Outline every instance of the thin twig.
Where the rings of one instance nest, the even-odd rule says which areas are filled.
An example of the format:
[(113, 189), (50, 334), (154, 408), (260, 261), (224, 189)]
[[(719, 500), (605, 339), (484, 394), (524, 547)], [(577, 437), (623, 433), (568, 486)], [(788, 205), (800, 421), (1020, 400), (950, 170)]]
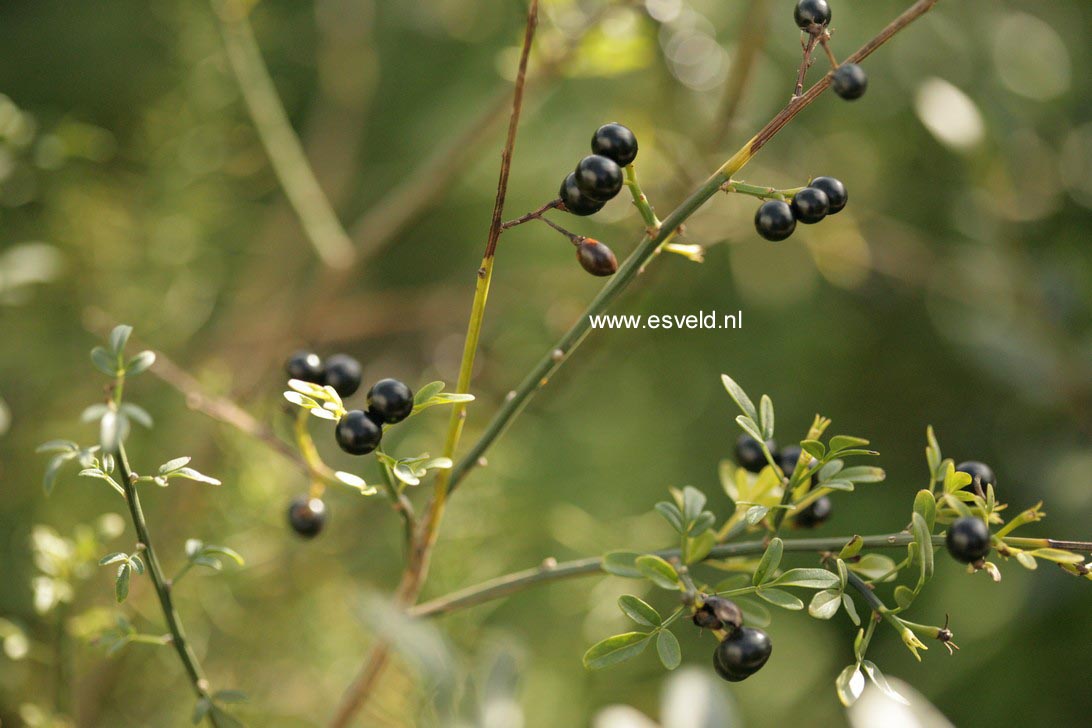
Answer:
[(797, 80), (793, 94), (794, 99), (801, 95), (806, 74), (812, 63), (811, 55), (817, 42), (818, 36), (814, 34), (809, 34), (803, 52), (803, 57), (798, 72)]
[(563, 202), (558, 198), (547, 203), (535, 210), (501, 224), (501, 232), (540, 218), (548, 211), (559, 207)]

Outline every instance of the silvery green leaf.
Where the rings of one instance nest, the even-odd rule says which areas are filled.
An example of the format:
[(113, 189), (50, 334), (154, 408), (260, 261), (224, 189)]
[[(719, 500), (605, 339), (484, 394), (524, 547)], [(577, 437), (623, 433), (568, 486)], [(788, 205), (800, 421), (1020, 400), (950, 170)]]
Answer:
[(408, 485), (414, 486), (420, 484), (420, 479), (414, 473), (411, 466), (403, 462), (397, 462), (392, 469), (393, 475), (400, 480)]
[(757, 586), (773, 578), (781, 562), (783, 551), (783, 543), (781, 539), (775, 537), (768, 545), (752, 577), (752, 584)]
[(834, 490), (848, 492), (852, 492), (855, 488), (853, 482), (839, 478), (819, 482), (820, 487), (828, 488)]
[(184, 547), (187, 557), (192, 557), (199, 553), (204, 544), (200, 539), (186, 539)]
[(805, 607), (803, 601), (786, 591), (780, 589), (768, 587), (763, 587), (756, 592), (757, 596), (769, 603), (788, 610), (801, 610)]
[(191, 720), (194, 725), (200, 724), (206, 717), (213, 707), (210, 699), (203, 696), (197, 700), (194, 710), (191, 717)]
[(72, 458), (72, 454), (66, 452), (56, 455), (50, 459), (45, 471), (43, 478), (43, 485), (44, 491), (47, 496), (51, 494), (60, 471), (67, 462)]
[(833, 478), (836, 475), (844, 468), (844, 461), (840, 459), (835, 459), (826, 463), (818, 472), (817, 477), (820, 482)]
[(692, 523), (702, 512), (707, 500), (705, 494), (699, 490), (691, 486), (685, 486), (683, 490), (683, 515), (686, 523)]
[(100, 444), (104, 452), (112, 452), (116, 450), (121, 438), (122, 421), (117, 412), (110, 410), (103, 414), (100, 420)]
[(706, 511), (697, 516), (689, 530), (689, 535), (693, 537), (699, 536), (710, 529), (715, 523), (716, 517), (712, 512)]
[(675, 670), (681, 663), (682, 656), (680, 644), (674, 634), (668, 629), (660, 629), (656, 641), (657, 652), (660, 660), (664, 667), (669, 670)]
[(295, 391), (287, 391), (283, 393), (285, 399), (293, 404), (309, 409), (314, 408), (320, 405), (312, 398)]
[(117, 358), (100, 345), (91, 350), (91, 359), (94, 366), (101, 372), (111, 377), (115, 377), (119, 374)]
[(145, 571), (145, 565), (139, 554), (134, 554), (129, 558), (129, 562), (137, 575), (143, 575)]
[(415, 406), (427, 401), (437, 394), (443, 391), (445, 384), (443, 381), (433, 381), (421, 387), (417, 392), (414, 398)]
[(652, 554), (637, 557), (634, 563), (642, 575), (661, 588), (672, 590), (679, 588), (679, 577), (674, 567), (662, 558)]
[(119, 566), (115, 587), (116, 602), (120, 603), (124, 602), (129, 593), (130, 579), (132, 568), (127, 561)]
[(136, 421), (146, 428), (152, 428), (154, 423), (150, 414), (140, 406), (135, 404), (126, 402), (120, 406), (120, 411), (129, 418)]
[(345, 485), (356, 489), (365, 495), (372, 495), (378, 491), (373, 487), (369, 487), (364, 479), (354, 474), (342, 471), (336, 471), (334, 474), (335, 478)]
[(740, 415), (735, 418), (738, 425), (749, 435), (760, 442), (764, 441), (762, 437), (760, 429), (753, 419), (744, 415)]
[(84, 409), (80, 416), (81, 422), (88, 423), (99, 421), (110, 409), (106, 404), (98, 403), (89, 406)]
[(650, 633), (636, 632), (631, 632), (611, 636), (590, 647), (583, 656), (583, 664), (588, 669), (601, 669), (632, 658), (642, 653), (647, 646), (650, 637)]
[(321, 419), (332, 421), (337, 421), (339, 418), (337, 414), (327, 409), (320, 407), (316, 407), (309, 410), (310, 414)]
[(861, 557), (859, 561), (848, 565), (850, 570), (870, 580), (881, 579), (885, 581), (891, 580), (898, 574), (894, 572), (895, 563), (891, 558), (885, 555), (874, 553), (868, 553)]
[(666, 501), (662, 501), (655, 504), (654, 508), (672, 527), (676, 531), (680, 533), (684, 533), (685, 529), (682, 515), (675, 504)]
[(238, 690), (221, 690), (213, 694), (213, 700), (224, 703), (237, 703), (246, 702), (248, 699), (247, 695), (243, 692)]
[(155, 363), (156, 355), (153, 351), (145, 350), (140, 352), (129, 360), (125, 368), (126, 376), (135, 376), (140, 374), (147, 370)]
[(187, 456), (182, 456), (168, 461), (161, 465), (158, 472), (162, 475), (174, 472), (188, 464), (191, 460), (191, 458)]
[(847, 614), (850, 618), (854, 625), (860, 626), (861, 622), (853, 598), (847, 593), (843, 592), (841, 598)]
[(779, 586), (788, 586), (815, 589), (825, 589), (840, 585), (840, 580), (838, 576), (830, 571), (819, 568), (794, 568), (786, 571), (771, 582)]
[(110, 350), (115, 356), (115, 358), (120, 358), (129, 339), (133, 330), (131, 326), (122, 324), (114, 327), (110, 333), (108, 339)]
[(172, 477), (180, 477), (194, 481), (218, 486), (222, 484), (220, 480), (203, 474), (193, 468), (183, 467), (174, 471), (169, 475)]
[(760, 421), (763, 440), (768, 440), (774, 438), (775, 425), (774, 410), (772, 401), (768, 395), (763, 394), (760, 400)]
[(844, 706), (848, 707), (855, 703), (862, 693), (866, 683), (864, 675), (855, 663), (846, 667), (839, 675), (836, 680), (836, 691), (839, 699)]
[(841, 605), (841, 591), (831, 589), (817, 592), (813, 596), (808, 607), (809, 615), (817, 619), (828, 620), (835, 616)]
[(855, 466), (844, 469), (838, 473), (838, 478), (858, 483), (874, 483), (883, 481), (886, 476), (885, 472), (882, 468), (871, 466)]
[(41, 444), (35, 450), (36, 453), (64, 453), (75, 454), (79, 449), (78, 444), (69, 440), (55, 439)]
[(613, 575), (628, 578), (643, 578), (642, 572), (636, 567), (635, 562), (640, 554), (628, 551), (613, 551), (604, 555), (601, 566), (602, 570)]
[(745, 392), (731, 377), (726, 374), (722, 374), (722, 382), (730, 396), (744, 414), (753, 421), (759, 420), (759, 418), (753, 403)]
[(627, 594), (618, 598), (618, 605), (622, 612), (639, 624), (650, 627), (654, 627), (659, 626), (662, 622), (662, 618), (654, 608), (636, 596)]
[(294, 379), (289, 379), (287, 383), (290, 388), (300, 393), (313, 398), (325, 400), (328, 399), (324, 386), (302, 380)]
[(707, 529), (696, 536), (691, 536), (684, 539), (684, 546), (682, 555), (684, 563), (689, 564), (700, 562), (706, 558), (716, 543), (716, 534), (712, 531)]
[(98, 562), (100, 566), (104, 566), (119, 562), (126, 561), (128, 558), (127, 554), (120, 552), (113, 552), (101, 558)]
[(771, 508), (756, 505), (749, 508), (746, 512), (744, 518), (749, 525), (754, 525), (761, 521), (769, 512)]
[(890, 686), (884, 675), (876, 665), (869, 660), (865, 660), (860, 664), (869, 678), (885, 695), (894, 700), (905, 705), (910, 705), (909, 701)]
[(927, 580), (932, 576), (934, 568), (934, 557), (930, 531), (922, 515), (914, 511), (911, 525), (915, 540), (919, 560), (922, 570), (923, 578)]
[(239, 566), (245, 566), (245, 559), (236, 551), (230, 547), (211, 544), (207, 544), (201, 550), (201, 554), (212, 555), (218, 555), (229, 559), (234, 562)]

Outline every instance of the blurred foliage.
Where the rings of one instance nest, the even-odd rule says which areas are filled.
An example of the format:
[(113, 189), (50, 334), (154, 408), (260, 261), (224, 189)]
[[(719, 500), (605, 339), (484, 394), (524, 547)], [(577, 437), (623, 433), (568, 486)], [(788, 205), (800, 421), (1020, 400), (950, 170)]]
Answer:
[[(1019, 508), (1046, 500), (1051, 536), (1085, 537), (1092, 507), (1092, 258), (1088, 257), (1092, 170), (1088, 28), (1092, 9), (1081, 1), (971, 2), (942, 4), (869, 60), (869, 95), (850, 106), (828, 97), (811, 107), (746, 169), (747, 181), (786, 187), (823, 173), (845, 180), (853, 202), (840, 216), (772, 246), (752, 232), (753, 199), (717, 198), (687, 225), (686, 239), (710, 246), (704, 265), (664, 255), (614, 309), (628, 314), (743, 310), (742, 331), (599, 331), (524, 414), (452, 503), (426, 594), (434, 595), (554, 556), (560, 559), (671, 538), (649, 509), (668, 486), (698, 485), (718, 511), (717, 461), (728, 454), (736, 432), (717, 377), (724, 370), (777, 398), (779, 428), (805, 430), (816, 409), (868, 437), (883, 454), (888, 483), (836, 501), (828, 534), (898, 530), (921, 479), (921, 431), (934, 423), (952, 456), (991, 462), (1007, 501)], [(165, 0), (101, 4), (45, 1), (0, 5), (0, 285), (0, 578), (0, 637), (0, 723), (51, 726), (53, 705), (73, 706), (80, 725), (178, 725), (193, 705), (172, 653), (137, 643), (108, 659), (82, 638), (113, 621), (110, 568), (80, 574), (63, 609), (36, 610), (33, 540), (87, 530), (104, 514), (124, 511), (109, 490), (65, 474), (45, 500), (35, 445), (55, 437), (94, 441), (78, 412), (103, 396), (85, 352), (115, 320), (133, 324), (143, 344), (165, 351), (213, 392), (229, 394), (286, 434), (281, 361), (299, 345), (350, 352), (365, 362), (365, 380), (453, 381), (494, 190), (500, 130), (491, 131), (442, 192), (353, 274), (339, 280), (320, 269), (277, 185), (226, 62), (214, 14), (206, 4)], [(199, 459), (225, 486), (154, 490), (144, 507), (169, 569), (182, 563), (186, 538), (233, 543), (248, 567), (191, 579), (176, 597), (215, 686), (244, 688), (252, 699), (238, 713), (258, 726), (320, 725), (370, 642), (360, 605), (393, 587), (400, 567), (399, 522), (382, 500), (331, 492), (329, 529), (316, 542), (298, 542), (283, 524), (284, 507), (307, 483), (264, 445), (190, 411), (177, 391), (148, 376), (126, 393), (155, 416), (156, 429), (133, 431), (130, 452), (144, 470), (182, 451)], [(253, 8), (255, 33), (292, 121), (324, 186), (347, 224), (371, 208), (508, 87), (525, 7), (509, 0), (408, 3), (375, 0), (265, 1)], [(513, 216), (548, 199), (598, 123), (618, 119), (638, 132), (643, 187), (662, 215), (787, 100), (800, 51), (786, 0), (765, 3), (770, 20), (738, 118), (714, 144), (747, 2), (660, 0), (602, 6), (594, 0), (547, 1), (538, 51), (545, 60), (598, 18), (559, 78), (532, 82), (506, 209)], [(912, 684), (956, 724), (1007, 724), (1017, 714), (1054, 726), (1087, 722), (1087, 618), (1092, 596), (1080, 581), (1009, 569), (1001, 585), (966, 576), (946, 557), (919, 603), (921, 613), (950, 614), (962, 649), (953, 659), (932, 650), (920, 666), (888, 635), (872, 647), (885, 671)], [(586, 725), (606, 705), (626, 704), (659, 717), (661, 672), (652, 657), (593, 675), (579, 665), (586, 645), (622, 622), (614, 601), (626, 585), (607, 578), (561, 583), (444, 619), (440, 624), (462, 676), (453, 699), (466, 720), (486, 726)], [(541, 226), (524, 226), (502, 240), (466, 435), (471, 438), (526, 369), (574, 319), (601, 284), (575, 266), (568, 245)], [(769, 630), (777, 650), (764, 672), (744, 684), (709, 687), (749, 725), (845, 724), (829, 680), (848, 659), (848, 625), (780, 615)], [(907, 4), (893, 0), (833, 2), (836, 51), (846, 55)], [(427, 723), (409, 659), (387, 676), (369, 725)], [(577, 228), (626, 254), (639, 235), (639, 219), (620, 200)], [(446, 416), (430, 413), (399, 434), (407, 451), (437, 450)], [(162, 630), (148, 581), (135, 579), (125, 612), (142, 630)], [(709, 672), (708, 643), (683, 639), (684, 658)], [(71, 658), (74, 681), (57, 666)], [(366, 249), (370, 230), (353, 231)]]

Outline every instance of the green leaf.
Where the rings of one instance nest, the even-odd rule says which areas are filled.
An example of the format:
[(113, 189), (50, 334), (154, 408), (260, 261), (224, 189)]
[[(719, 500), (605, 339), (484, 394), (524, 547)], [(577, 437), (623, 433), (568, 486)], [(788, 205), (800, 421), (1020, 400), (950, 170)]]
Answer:
[(156, 355), (153, 351), (145, 350), (140, 352), (129, 360), (125, 367), (125, 373), (130, 377), (138, 375), (149, 369), (156, 362)]
[(773, 605), (789, 610), (801, 610), (805, 607), (803, 601), (786, 591), (780, 589), (769, 587), (763, 587), (756, 592), (757, 596)]
[(239, 703), (246, 702), (248, 699), (247, 695), (243, 692), (238, 690), (221, 690), (215, 693), (214, 693), (212, 697), (214, 701), (231, 704), (232, 703)]
[(710, 529), (716, 523), (716, 517), (712, 512), (704, 511), (698, 516), (690, 526), (688, 533), (692, 537), (700, 536)]
[(73, 454), (65, 452), (52, 457), (46, 467), (43, 477), (43, 488), (46, 495), (50, 495), (55, 485), (56, 479), (64, 465), (73, 457)]
[(722, 381), (729, 394), (743, 413), (753, 421), (758, 420), (758, 414), (755, 409), (754, 405), (748, 396), (740, 386), (730, 377), (726, 374), (722, 374)]
[(231, 548), (225, 546), (210, 544), (206, 544), (201, 549), (201, 553), (208, 555), (216, 555), (224, 557), (233, 561), (239, 566), (244, 566), (245, 562), (244, 558), (238, 552)]
[(766, 581), (773, 578), (775, 573), (781, 562), (783, 551), (783, 543), (780, 538), (775, 537), (767, 547), (754, 573), (752, 580), (752, 584), (756, 586), (761, 584)]
[(1027, 553), (1032, 556), (1061, 564), (1070, 564), (1083, 563), (1083, 555), (1055, 548), (1045, 547), (1035, 549)]
[(826, 620), (834, 617), (841, 605), (841, 599), (842, 593), (837, 590), (830, 589), (817, 592), (813, 595), (808, 607), (809, 615), (814, 618)]
[(910, 704), (908, 700), (892, 688), (881, 671), (875, 664), (868, 660), (864, 660), (861, 665), (869, 678), (885, 695), (899, 703), (906, 705)]
[(744, 415), (738, 415), (736, 419), (737, 424), (748, 434), (755, 439), (760, 442), (764, 441), (762, 437), (761, 432), (756, 422), (751, 418)]
[(931, 532), (935, 525), (936, 515), (936, 498), (930, 490), (922, 489), (916, 494), (914, 502), (913, 511), (921, 515), (924, 519), (930, 532)]
[(110, 352), (114, 354), (116, 359), (120, 359), (126, 345), (134, 328), (123, 324), (115, 326), (108, 336), (108, 343), (110, 348)]
[(683, 509), (682, 514), (687, 525), (694, 522), (702, 513), (707, 500), (705, 494), (699, 490), (691, 486), (686, 486), (683, 490)]
[(826, 447), (821, 441), (815, 440), (805, 440), (800, 443), (802, 449), (816, 459), (822, 461), (826, 453)]
[(119, 373), (117, 358), (101, 346), (96, 346), (91, 352), (91, 360), (94, 366), (101, 372), (111, 377), (116, 377)]
[(873, 466), (853, 466), (842, 470), (838, 475), (839, 479), (847, 480), (856, 483), (874, 483), (883, 481), (886, 476), (885, 471), (881, 468)]
[(130, 419), (134, 420), (146, 428), (151, 429), (154, 424), (152, 417), (147, 411), (138, 405), (126, 402), (122, 404), (119, 409), (123, 413)]
[(927, 445), (926, 452), (927, 462), (931, 476), (931, 483), (936, 482), (939, 476), (942, 457), (941, 451), (931, 424), (927, 429)]
[(421, 387), (417, 392), (414, 398), (415, 406), (423, 403), (429, 400), (434, 396), (443, 391), (445, 384), (443, 381), (433, 381)]
[(863, 547), (863, 539), (858, 535), (854, 535), (850, 541), (844, 546), (839, 553), (838, 557), (842, 559), (849, 559), (858, 555)]
[(643, 574), (637, 567), (635, 563), (640, 554), (629, 551), (612, 551), (604, 555), (601, 566), (602, 570), (606, 572), (617, 576), (629, 578), (644, 578)]
[(56, 439), (45, 442), (35, 448), (35, 453), (62, 453), (75, 454), (79, 449), (78, 444), (68, 440)]
[(681, 664), (682, 657), (680, 644), (674, 634), (668, 629), (663, 629), (659, 631), (656, 642), (657, 653), (661, 662), (666, 669), (673, 670)]
[(113, 552), (101, 558), (98, 562), (100, 566), (104, 566), (128, 560), (128, 555), (122, 552)]
[(116, 600), (119, 604), (125, 601), (129, 593), (130, 579), (132, 568), (127, 560), (119, 566), (115, 587), (115, 592)]
[(904, 585), (898, 585), (894, 591), (894, 597), (897, 604), (901, 609), (905, 609), (911, 605), (915, 597), (914, 591)]
[(173, 472), (187, 465), (192, 459), (184, 456), (170, 460), (160, 466), (158, 472), (163, 475)]
[(847, 593), (843, 592), (841, 596), (842, 602), (848, 616), (855, 625), (860, 626), (861, 620), (858, 614), (853, 598)]
[(585, 653), (583, 657), (583, 663), (586, 669), (597, 670), (613, 665), (640, 655), (647, 646), (650, 637), (650, 633), (638, 632), (628, 632), (609, 637), (591, 646)]
[(683, 516), (678, 507), (673, 503), (662, 501), (655, 504), (654, 508), (671, 526), (675, 531), (681, 534), (686, 532)]
[(770, 583), (780, 586), (791, 587), (799, 587), (813, 589), (825, 589), (840, 585), (839, 576), (827, 570), (819, 568), (793, 568), (780, 575)]
[(848, 707), (855, 703), (862, 693), (866, 684), (865, 677), (856, 663), (845, 668), (836, 679), (836, 691), (839, 699), (844, 706)]
[(673, 566), (660, 557), (652, 554), (637, 557), (635, 563), (637, 568), (643, 576), (662, 588), (674, 590), (679, 587), (679, 577)]
[(197, 700), (191, 719), (193, 724), (196, 725), (202, 722), (206, 717), (212, 708), (212, 701), (207, 697), (203, 696)]
[(176, 470), (171, 473), (171, 477), (180, 477), (194, 481), (218, 486), (222, 484), (220, 480), (203, 474), (193, 468), (183, 467)]
[(924, 579), (931, 579), (934, 569), (934, 556), (930, 530), (921, 514), (914, 512), (912, 516), (912, 531), (914, 535)]
[(100, 422), (100, 444), (103, 452), (114, 452), (117, 448), (124, 435), (124, 419), (115, 412), (111, 410), (102, 415)]
[(972, 483), (972, 477), (968, 474), (960, 471), (956, 471), (954, 463), (948, 460), (946, 470), (943, 481), (943, 491), (946, 493), (953, 493), (962, 489)]
[(897, 575), (894, 571), (895, 563), (890, 557), (881, 554), (869, 553), (860, 558), (858, 562), (848, 565), (852, 571), (870, 580), (879, 579), (886, 576), (883, 581), (891, 580)]
[(768, 609), (760, 602), (750, 599), (732, 597), (742, 612), (744, 617), (744, 622), (749, 626), (761, 628), (768, 626), (772, 621), (772, 617)]
[(716, 542), (716, 535), (712, 530), (706, 529), (696, 536), (692, 537), (687, 537), (684, 541), (684, 551), (682, 555), (684, 563), (689, 564), (700, 562), (709, 554)]
[(832, 454), (839, 453), (844, 450), (860, 448), (869, 444), (867, 439), (852, 436), (838, 435), (829, 439), (829, 447)]
[(750, 507), (746, 512), (744, 518), (749, 525), (754, 525), (760, 522), (769, 513), (770, 509), (769, 507), (756, 505)]
[(639, 624), (650, 627), (657, 627), (662, 623), (662, 619), (658, 612), (651, 606), (638, 597), (633, 595), (624, 595), (618, 598), (618, 605), (622, 612)]
[(763, 441), (772, 439), (774, 437), (775, 423), (775, 416), (772, 401), (768, 395), (763, 394), (760, 399), (760, 421)]

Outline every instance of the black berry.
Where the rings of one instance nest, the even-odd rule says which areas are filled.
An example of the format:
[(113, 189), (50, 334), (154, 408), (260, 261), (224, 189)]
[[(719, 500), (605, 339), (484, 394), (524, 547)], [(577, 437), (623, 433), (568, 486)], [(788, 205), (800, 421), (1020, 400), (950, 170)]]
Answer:
[(790, 476), (795, 469), (798, 461), (802, 453), (802, 448), (797, 445), (788, 445), (775, 455), (775, 459), (778, 464), (786, 476)]
[(638, 152), (638, 144), (635, 135), (629, 128), (617, 123), (608, 123), (597, 129), (592, 138), (591, 149), (594, 154), (603, 156), (612, 160), (621, 167), (625, 167), (634, 161)]
[(364, 412), (360, 410), (350, 410), (338, 422), (335, 429), (335, 437), (339, 446), (343, 451), (355, 455), (363, 455), (373, 452), (379, 445), (382, 438), (382, 428), (370, 417)]
[(838, 67), (833, 74), (831, 86), (836, 94), (845, 100), (855, 100), (863, 96), (867, 88), (868, 80), (866, 72), (858, 64), (846, 63)]
[(345, 354), (337, 354), (327, 358), (325, 370), (326, 374), (325, 383), (333, 388), (343, 398), (353, 395), (359, 388), (361, 383), (362, 371), (360, 363), (354, 358)]
[(701, 628), (718, 630), (725, 629), (730, 632), (736, 630), (742, 626), (743, 618), (741, 610), (735, 603), (725, 598), (714, 596), (706, 596), (703, 600), (702, 606), (696, 610), (692, 618), (695, 625)]
[(961, 517), (950, 525), (946, 535), (946, 546), (953, 558), (962, 563), (973, 563), (982, 559), (990, 552), (990, 532), (984, 521), (975, 517)]
[(596, 276), (611, 276), (617, 271), (618, 265), (615, 255), (608, 246), (594, 239), (586, 238), (577, 244), (577, 258), (583, 268), (589, 273)]
[(841, 211), (846, 205), (848, 201), (848, 194), (844, 184), (839, 180), (835, 178), (827, 176), (824, 176), (813, 179), (808, 186), (820, 190), (826, 194), (829, 202), (829, 206), (828, 215), (833, 215)]
[(762, 668), (768, 660), (772, 652), (772, 645), (768, 635), (763, 631), (755, 628), (743, 627), (734, 632), (718, 645), (714, 653), (714, 667), (719, 676), (730, 682), (742, 681)]
[(956, 471), (966, 473), (971, 476), (972, 482), (964, 488), (974, 492), (974, 477), (978, 477), (984, 494), (988, 485), (992, 485), (996, 488), (995, 474), (990, 466), (984, 463), (977, 461), (966, 461), (956, 466)]
[(806, 187), (794, 195), (791, 204), (791, 210), (795, 219), (805, 224), (813, 224), (822, 220), (828, 213), (830, 205), (828, 196), (821, 190), (811, 187)]
[(755, 215), (755, 226), (757, 231), (763, 238), (775, 242), (785, 240), (795, 231), (796, 222), (789, 204), (780, 200), (770, 200), (761, 205)]
[[(752, 473), (759, 473), (767, 464), (766, 457), (759, 442), (749, 435), (743, 433), (737, 440), (735, 447), (736, 462), (739, 466)], [(771, 440), (765, 443), (771, 454), (776, 454), (777, 448), (775, 441)]]
[(829, 520), (832, 514), (832, 502), (828, 496), (822, 496), (806, 507), (795, 514), (793, 519), (795, 524), (799, 527), (806, 528), (815, 528)]
[(600, 155), (589, 155), (579, 162), (574, 172), (576, 185), (583, 195), (595, 201), (604, 202), (609, 200), (616, 196), (623, 186), (623, 173), (618, 164), (611, 159)]
[(302, 350), (295, 353), (286, 361), (285, 368), (287, 375), (291, 378), (321, 385), (325, 383), (325, 372), (322, 360), (318, 355), (312, 352)]
[(563, 181), (558, 193), (566, 211), (579, 216), (586, 216), (591, 215), (601, 210), (605, 203), (593, 200), (582, 193), (576, 184), (575, 173), (570, 173)]
[(395, 424), (406, 419), (412, 411), (414, 404), (412, 390), (399, 380), (389, 378), (378, 381), (369, 391), (367, 397), (369, 412), (372, 416), (388, 424)]
[(794, 20), (801, 29), (807, 31), (814, 25), (823, 26), (829, 24), (831, 17), (831, 10), (826, 0), (798, 0), (794, 12)]
[(290, 526), (299, 536), (310, 539), (318, 535), (323, 528), (326, 518), (326, 508), (324, 503), (321, 499), (304, 496), (299, 496), (291, 501), (287, 514)]

